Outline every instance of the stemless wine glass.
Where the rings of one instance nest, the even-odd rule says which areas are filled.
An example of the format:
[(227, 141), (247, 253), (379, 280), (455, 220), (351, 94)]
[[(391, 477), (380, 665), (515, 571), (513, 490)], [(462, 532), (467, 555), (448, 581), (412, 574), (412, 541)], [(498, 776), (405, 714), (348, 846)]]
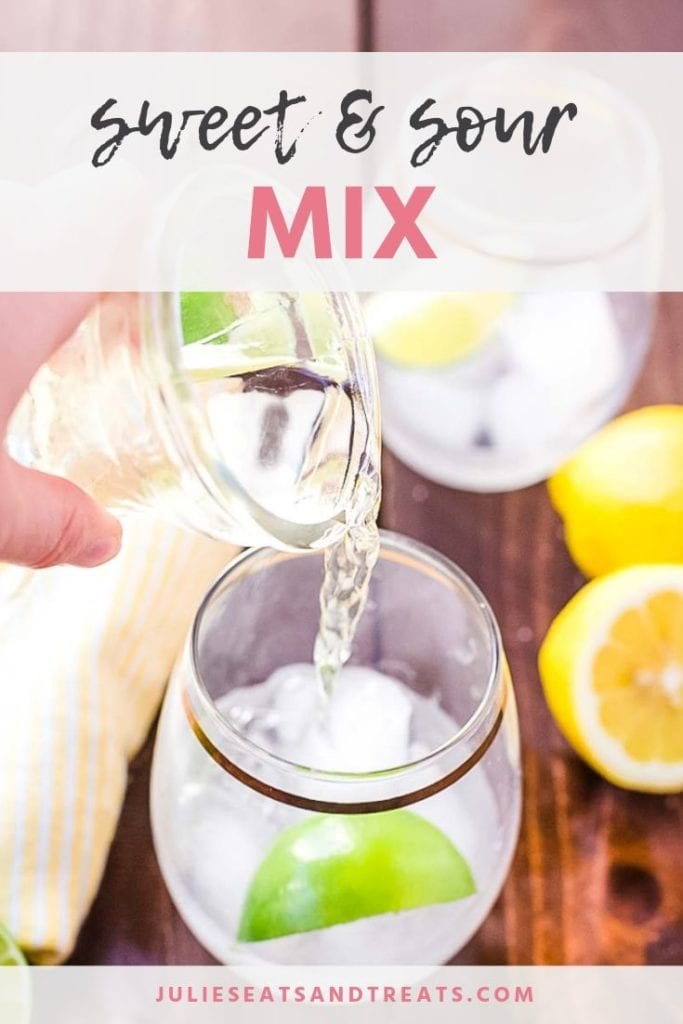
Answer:
[[(202, 945), (224, 963), (437, 964), (452, 957), (482, 923), (499, 892), (511, 863), (520, 821), (519, 737), (514, 698), (497, 625), (487, 602), (465, 574), (440, 554), (401, 536), (383, 532), (380, 555), (354, 645), (346, 692), (356, 700), (351, 717), (330, 720), (312, 745), (295, 738), (302, 727), (316, 729), (318, 709), (284, 681), (265, 690), (258, 685), (284, 666), (311, 662), (319, 615), (322, 554), (253, 550), (236, 559), (212, 587), (199, 610), (185, 652), (174, 673), (160, 723), (152, 778), (152, 816), (155, 845), (163, 875), (178, 909)], [(295, 875), (276, 895), (294, 901), (301, 925), (264, 938), (244, 927), (256, 875), (280, 878), (293, 852), (299, 860)], [(402, 878), (401, 904), (391, 912), (363, 913), (373, 885), (391, 883)], [(379, 871), (371, 856), (345, 862), (350, 834), (385, 842)], [(380, 698), (352, 692), (370, 669), (398, 681)], [(298, 762), (276, 752), (284, 735), (299, 753)], [(386, 753), (403, 727), (406, 732), (403, 754)], [(385, 752), (383, 769), (364, 770), (380, 747)], [(329, 913), (325, 927), (310, 927), (321, 910)], [(322, 851), (306, 827), (324, 833)], [(335, 733), (335, 747), (326, 748), (327, 728)], [(287, 846), (289, 836), (299, 836), (298, 845)]]
[(649, 346), (654, 301), (645, 288), (656, 286), (660, 238), (660, 174), (658, 150), (653, 131), (635, 107), (607, 83), (558, 59), (529, 54), (487, 61), (434, 88), (446, 108), (495, 110), (503, 97), (507, 111), (544, 111), (572, 100), (579, 110), (574, 120), (560, 125), (549, 152), (525, 156), (519, 141), (491, 150), (495, 142), (448, 160), (438, 155), (418, 172), (436, 189), (422, 220), (443, 265), (452, 268), (452, 291), (432, 294), (385, 292), (370, 297), (366, 305), (368, 325), (377, 342), (384, 440), (402, 461), (423, 475), (446, 485), (477, 491), (503, 491), (532, 484), (549, 475), (588, 436), (621, 408), (633, 384)]

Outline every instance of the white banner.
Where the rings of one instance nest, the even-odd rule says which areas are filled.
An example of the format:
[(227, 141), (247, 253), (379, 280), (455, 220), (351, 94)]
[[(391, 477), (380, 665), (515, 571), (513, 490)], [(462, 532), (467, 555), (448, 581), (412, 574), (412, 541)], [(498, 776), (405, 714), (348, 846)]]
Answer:
[(171, 1021), (200, 1024), (229, 1021), (271, 1022), (332, 1019), (340, 1024), (374, 1022), (456, 1021), (467, 1024), (642, 1024), (645, 1019), (661, 1024), (676, 1024), (683, 1020), (683, 968), (545, 967), (260, 968), (112, 967), (74, 968), (0, 968), (0, 1020), (13, 1024), (165, 1024)]
[(683, 57), (678, 53), (494, 54), (424, 53), (2, 53), (0, 57), (0, 289), (7, 290), (69, 289), (118, 290), (313, 288), (456, 290), (600, 289), (619, 290), (683, 289), (683, 159), (678, 106), (683, 89)]

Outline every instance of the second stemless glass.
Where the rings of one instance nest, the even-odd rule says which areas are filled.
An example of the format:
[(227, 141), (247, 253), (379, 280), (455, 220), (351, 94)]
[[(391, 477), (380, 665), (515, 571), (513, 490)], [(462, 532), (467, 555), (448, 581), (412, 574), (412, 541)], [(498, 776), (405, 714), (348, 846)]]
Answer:
[[(520, 821), (519, 740), (514, 698), (497, 627), (488, 604), (472, 582), (446, 558), (411, 540), (385, 533), (367, 604), (355, 641), (351, 664), (375, 669), (401, 682), (413, 701), (410, 759), (381, 771), (355, 772), (286, 760), (246, 735), (246, 720), (233, 712), (238, 689), (243, 695), (286, 664), (310, 663), (318, 624), (322, 558), (319, 553), (277, 553), (267, 548), (250, 552), (233, 562), (207, 595), (169, 689), (158, 734), (152, 782), (152, 815), (155, 844), (164, 877), (179, 911), (204, 946), (223, 963), (436, 964), (452, 958), (483, 921), (500, 891), (513, 855)], [(239, 941), (240, 919), (252, 878), (285, 829), (315, 816), (328, 815), (340, 821), (392, 813), (404, 807), (436, 826), (464, 856), (474, 881), (474, 892), (460, 899), (371, 916), (255, 942)], [(368, 706), (353, 727), (372, 743), (387, 727), (387, 706)], [(287, 714), (287, 695), (282, 693), (277, 706), (258, 706), (266, 739), (271, 718)]]
[[(660, 251), (661, 191), (658, 146), (650, 126), (635, 106), (610, 85), (575, 66), (575, 55), (526, 54), (484, 60), (434, 88), (448, 110), (469, 103), (484, 110), (495, 109), (504, 96), (507, 109), (540, 111), (571, 98), (580, 112), (567, 131), (559, 131), (549, 152), (529, 158), (517, 145), (499, 146), (494, 157), (484, 146), (458, 160), (433, 159), (424, 169), (420, 180), (436, 187), (422, 222), (443, 264), (452, 274), (452, 291), (433, 295), (385, 292), (372, 297), (367, 304), (368, 325), (378, 344), (383, 436), (389, 448), (413, 470), (441, 484), (476, 491), (507, 491), (543, 480), (591, 434), (621, 409), (642, 365), (650, 340), (655, 296), (642, 289), (656, 287)], [(528, 169), (543, 166), (543, 180)]]
[[(641, 368), (649, 345), (654, 309), (653, 296), (643, 293), (618, 294), (590, 293), (528, 293), (507, 298), (506, 310), (500, 314), (475, 352), (451, 363), (428, 368), (409, 367), (378, 354), (384, 442), (399, 458), (419, 474), (444, 485), (479, 492), (499, 492), (521, 488), (545, 479), (591, 434), (621, 410)], [(480, 295), (446, 298), (454, 303), (482, 302)], [(456, 317), (452, 330), (457, 342), (458, 326)], [(501, 300), (494, 294), (491, 304)]]

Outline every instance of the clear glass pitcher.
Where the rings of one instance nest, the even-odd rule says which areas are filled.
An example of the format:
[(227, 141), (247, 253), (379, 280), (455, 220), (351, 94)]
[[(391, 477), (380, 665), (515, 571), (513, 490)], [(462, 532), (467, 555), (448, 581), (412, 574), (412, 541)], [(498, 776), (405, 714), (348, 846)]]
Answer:
[(8, 441), (9, 455), (26, 465), (69, 478), (105, 504), (117, 509), (146, 509), (185, 526), (242, 545), (266, 544), (287, 549), (318, 548), (334, 542), (343, 532), (346, 513), (370, 479), (376, 478), (379, 449), (375, 365), (355, 298), (347, 293), (185, 293), (117, 293), (104, 295), (72, 336), (38, 373), (11, 420)]

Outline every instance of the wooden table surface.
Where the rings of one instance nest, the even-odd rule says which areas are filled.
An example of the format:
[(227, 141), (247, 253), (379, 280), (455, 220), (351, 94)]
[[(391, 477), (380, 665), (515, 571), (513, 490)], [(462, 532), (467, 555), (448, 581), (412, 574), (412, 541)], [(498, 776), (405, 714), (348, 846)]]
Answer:
[[(432, 544), (459, 562), (486, 591), (500, 622), (516, 685), (524, 750), (525, 801), (522, 834), (512, 870), (497, 907), (458, 958), (461, 963), (683, 964), (683, 798), (630, 795), (604, 783), (572, 754), (554, 727), (541, 696), (536, 666), (536, 650), (552, 617), (582, 583), (567, 554), (543, 485), (502, 496), (464, 494), (424, 481), (386, 453), (382, 524)], [(5, 0), (0, 28), (0, 49), (483, 49), (671, 50), (683, 42), (683, 4), (678, 0), (393, 0), (288, 0), (286, 5), (263, 0), (126, 0), (95, 4), (86, 0)], [(212, 962), (175, 913), (159, 873), (151, 844), (147, 798), (151, 740), (132, 767), (128, 795), (102, 888), (82, 931), (73, 963), (198, 964)], [(632, 404), (683, 400), (683, 295), (662, 298), (654, 347)]]
[(672, 50), (683, 44), (683, 4), (678, 0), (285, 0), (166, 0), (3, 0), (0, 24), (0, 50), (354, 50), (593, 50)]

